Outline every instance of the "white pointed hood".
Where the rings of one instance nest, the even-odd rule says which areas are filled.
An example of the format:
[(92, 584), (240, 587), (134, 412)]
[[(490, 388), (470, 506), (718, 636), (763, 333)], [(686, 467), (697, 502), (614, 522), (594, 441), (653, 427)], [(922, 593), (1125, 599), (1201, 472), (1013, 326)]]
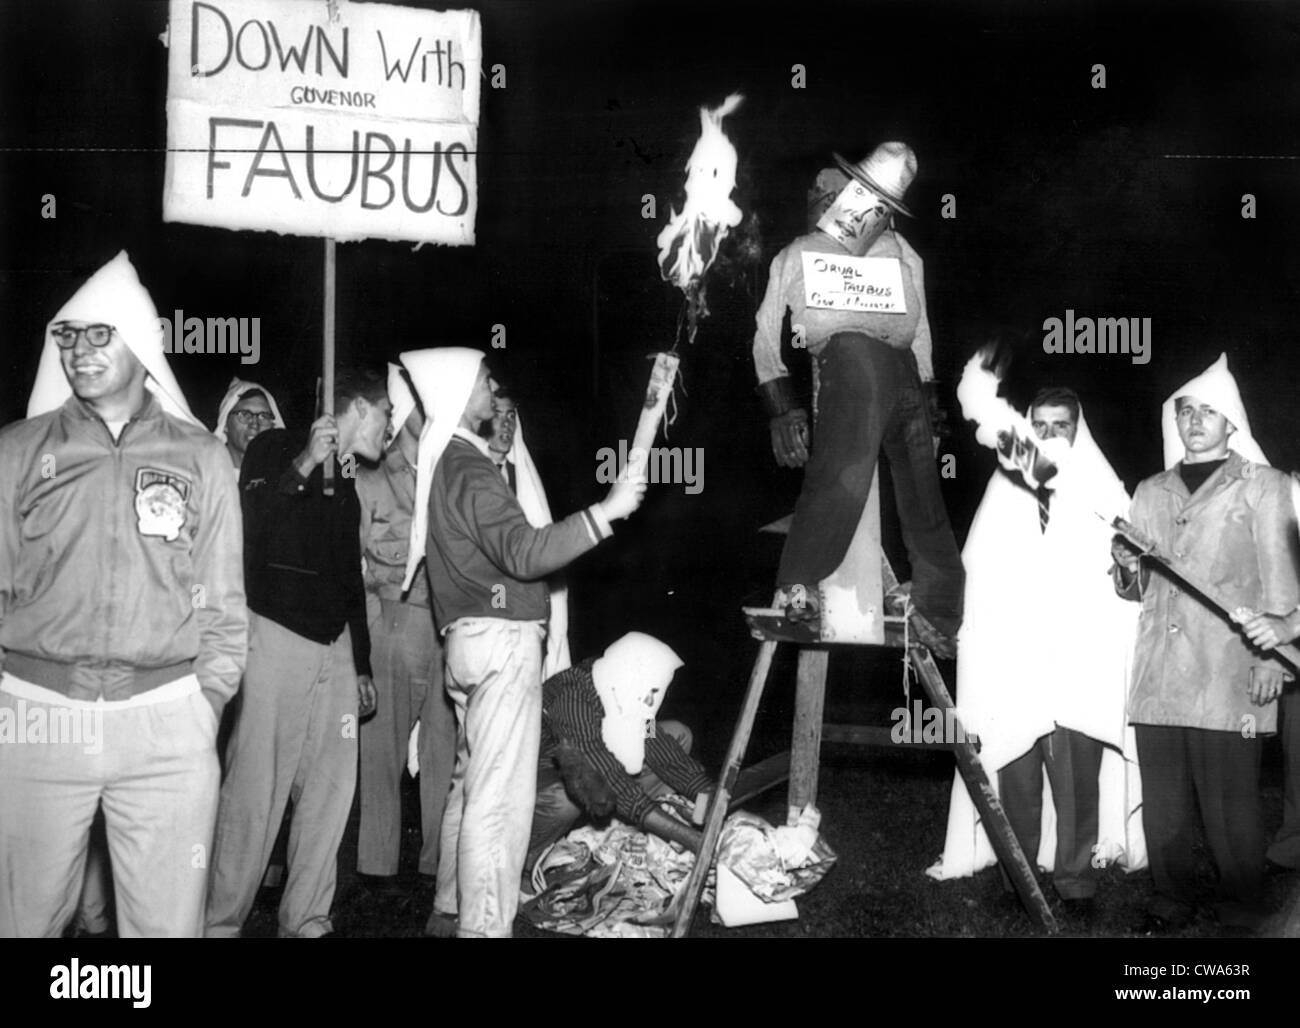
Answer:
[(87, 280), (47, 325), (45, 341), (27, 411), (28, 418), (58, 409), (73, 393), (63, 369), (59, 349), (49, 327), (60, 321), (75, 321), (110, 324), (147, 371), (146, 385), (167, 412), (198, 426), (199, 422), (192, 414), (167, 361), (163, 346), (164, 333), (153, 301), (140, 282), (126, 252), (122, 251)]
[(399, 355), (399, 360), (409, 374), (425, 413), (425, 422), (418, 445), (416, 491), (408, 559), (402, 590), (409, 589), (426, 549), (428, 509), (433, 477), (438, 463), (460, 421), (473, 390), (484, 353), (466, 348), (448, 347), (411, 351)]
[[(539, 528), (552, 523), (553, 517), (540, 476), (525, 443), (522, 420), (517, 414), (515, 431), (507, 459), (515, 465), (517, 499), (530, 525)], [(571, 666), (571, 658), (567, 636), (568, 620), (567, 587), (562, 585), (550, 585), (550, 612), (546, 654), (543, 666), (543, 680)]]
[(256, 383), (233, 376), (226, 393), (221, 402), (218, 412), (216, 425), (212, 433), (224, 444), (228, 441), (227, 422), (230, 414), (241, 397), (251, 391), (261, 392), (266, 400), (274, 419), (274, 427), (281, 429), (286, 427), (275, 399), (269, 390)]
[(1226, 353), (1222, 353), (1211, 367), (1176, 390), (1163, 402), (1161, 416), (1165, 468), (1170, 469), (1179, 464), (1185, 456), (1185, 449), (1177, 430), (1175, 404), (1177, 397), (1193, 396), (1222, 413), (1237, 430), (1229, 436), (1228, 447), (1247, 460), (1272, 466), (1253, 437), (1237, 384), (1229, 370)]
[(391, 433), (393, 440), (398, 436), (410, 415), (417, 408), (417, 400), (409, 385), (400, 365), (389, 362), (387, 366), (388, 370), (387, 381), (387, 391), (392, 407), (390, 418)]
[(645, 633), (631, 632), (610, 645), (592, 665), (593, 684), (604, 709), (602, 724), (602, 741), (630, 775), (640, 774), (644, 766), (644, 748), (649, 723), (655, 719), (675, 671), (685, 663), (668, 645)]

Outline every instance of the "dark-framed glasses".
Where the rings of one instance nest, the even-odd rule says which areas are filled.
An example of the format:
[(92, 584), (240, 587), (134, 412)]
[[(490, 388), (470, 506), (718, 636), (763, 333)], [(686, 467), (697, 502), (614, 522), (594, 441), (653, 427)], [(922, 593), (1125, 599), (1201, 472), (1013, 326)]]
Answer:
[(274, 425), (275, 415), (269, 411), (264, 412), (245, 410), (234, 410), (232, 413), (237, 422), (244, 426), (256, 424)]
[(115, 330), (114, 326), (103, 324), (95, 324), (79, 326), (64, 322), (53, 325), (51, 331), (59, 348), (69, 350), (75, 347), (79, 338), (84, 334), (90, 345), (97, 348), (102, 348), (108, 344)]

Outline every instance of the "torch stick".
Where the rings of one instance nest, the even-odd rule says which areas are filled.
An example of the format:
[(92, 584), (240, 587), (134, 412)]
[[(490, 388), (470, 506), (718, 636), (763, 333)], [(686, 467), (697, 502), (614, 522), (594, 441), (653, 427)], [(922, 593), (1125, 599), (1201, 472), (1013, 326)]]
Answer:
[[(328, 237), (325, 241), (324, 281), (323, 383), (321, 401), (322, 413), (334, 415), (335, 330), (336, 280), (336, 242)], [(326, 497), (334, 496), (334, 456), (327, 458), (322, 467), (323, 478), (322, 491)]]
[(627, 480), (644, 480), (650, 449), (653, 445), (660, 421), (663, 417), (673, 388), (680, 358), (673, 353), (659, 353), (654, 355), (654, 361), (644, 402), (623, 473)]
[[(1199, 594), (1235, 624), (1233, 608), (1225, 597), (1193, 572), (1189, 572), (1185, 564), (1161, 549), (1157, 543), (1143, 534), (1125, 519), (1117, 517), (1110, 523), (1114, 530), (1140, 551), (1141, 555), (1158, 563)], [(1282, 644), (1269, 651), (1288, 663), (1295, 669), (1300, 670), (1300, 649), (1290, 644)]]

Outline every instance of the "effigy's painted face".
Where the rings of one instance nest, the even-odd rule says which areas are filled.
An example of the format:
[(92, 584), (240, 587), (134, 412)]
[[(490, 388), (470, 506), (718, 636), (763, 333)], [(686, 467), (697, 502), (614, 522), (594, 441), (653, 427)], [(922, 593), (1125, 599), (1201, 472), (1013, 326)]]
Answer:
[(857, 181), (849, 181), (819, 221), (816, 227), (834, 239), (855, 255), (862, 256), (890, 225), (891, 209), (881, 198)]

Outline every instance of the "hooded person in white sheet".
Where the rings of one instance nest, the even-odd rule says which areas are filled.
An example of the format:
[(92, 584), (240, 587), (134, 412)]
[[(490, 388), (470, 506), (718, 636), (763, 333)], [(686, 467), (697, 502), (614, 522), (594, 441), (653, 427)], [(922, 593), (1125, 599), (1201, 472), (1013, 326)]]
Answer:
[[(999, 790), (1001, 801), (1028, 860), (1052, 871), (1057, 893), (1085, 913), (1096, 890), (1096, 867), (1118, 860), (1131, 870), (1144, 865), (1138, 774), (1124, 712), (1137, 611), (1114, 595), (1108, 561), (1112, 528), (1101, 518), (1122, 515), (1129, 505), (1126, 491), (1093, 439), (1076, 393), (1052, 388), (1036, 395), (1027, 413), (1038, 438), (1053, 442), (1059, 461), (1058, 475), (1034, 492), (1018, 473), (1000, 467), (993, 476), (973, 522), (963, 554), (966, 569), (965, 620), (959, 637), (958, 698), (963, 724), (981, 740), (981, 760)], [(996, 858), (961, 778), (954, 779), (944, 855), (928, 873), (941, 879), (970, 875), (992, 864)]]
[(167, 364), (157, 312), (124, 251), (94, 274), (50, 321), (26, 418), (0, 431), (0, 705), (9, 716), (42, 708), (49, 724), (77, 725), (82, 736), (39, 746), (0, 745), (0, 936), (57, 937), (76, 910), (93, 816), (102, 804), (114, 883), (118, 934), (123, 937), (196, 937), (201, 933), (207, 869), (193, 854), (211, 852), (219, 777), (215, 738), (220, 712), (238, 687), (248, 648), (239, 500), (223, 447), (193, 417)]

